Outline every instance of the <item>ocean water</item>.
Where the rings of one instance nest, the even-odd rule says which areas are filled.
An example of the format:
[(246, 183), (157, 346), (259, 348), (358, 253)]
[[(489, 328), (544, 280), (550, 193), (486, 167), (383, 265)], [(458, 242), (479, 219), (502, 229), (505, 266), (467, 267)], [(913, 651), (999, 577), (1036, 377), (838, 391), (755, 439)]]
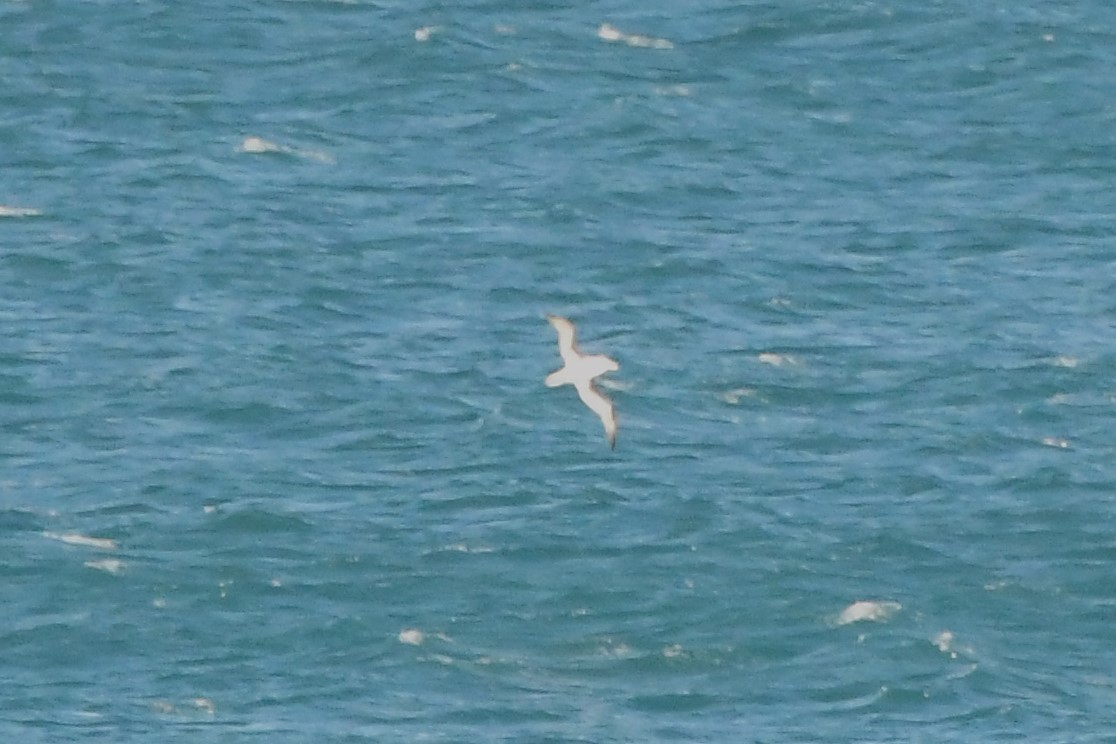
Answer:
[[(5, 741), (950, 742), (1103, 742), (1116, 738), (1116, 245), (1116, 11), (1109, 2), (633, 3), (466, 2), (78, 3), (0, 0), (0, 738)], [(620, 415), (616, 451), (573, 390), (541, 384), (560, 363), (547, 312), (571, 317), (586, 351), (610, 354), (622, 367), (602, 383)]]

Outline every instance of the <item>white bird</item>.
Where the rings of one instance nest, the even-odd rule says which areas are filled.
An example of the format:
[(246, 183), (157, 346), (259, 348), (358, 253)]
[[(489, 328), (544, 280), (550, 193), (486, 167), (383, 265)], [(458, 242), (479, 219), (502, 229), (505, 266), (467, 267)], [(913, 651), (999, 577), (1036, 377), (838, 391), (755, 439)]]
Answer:
[(556, 387), (568, 383), (575, 387), (582, 402), (601, 419), (611, 448), (615, 448), (617, 425), (613, 403), (593, 385), (592, 380), (607, 372), (617, 371), (620, 365), (609, 357), (602, 355), (583, 355), (577, 348), (575, 341), (575, 328), (571, 322), (565, 318), (547, 314), (547, 318), (558, 334), (559, 351), (564, 363), (562, 368), (548, 375), (544, 380), (547, 387)]

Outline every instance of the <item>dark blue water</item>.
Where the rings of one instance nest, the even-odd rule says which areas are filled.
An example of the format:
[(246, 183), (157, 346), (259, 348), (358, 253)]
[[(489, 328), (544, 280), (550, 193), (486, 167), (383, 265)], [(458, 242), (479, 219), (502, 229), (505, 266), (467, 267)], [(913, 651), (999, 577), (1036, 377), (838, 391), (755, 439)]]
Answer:
[[(0, 737), (14, 741), (918, 741), (1109, 742), (1116, 728), (1116, 456), (1112, 435), (1116, 404), (1116, 208), (1116, 13), (1107, 3), (700, 3), (677, 7), (615, 2), (580, 8), (541, 3), (0, 3)], [(573, 390), (541, 384), (561, 364), (546, 312), (576, 321), (583, 348), (621, 362), (603, 384), (620, 417), (616, 452)]]

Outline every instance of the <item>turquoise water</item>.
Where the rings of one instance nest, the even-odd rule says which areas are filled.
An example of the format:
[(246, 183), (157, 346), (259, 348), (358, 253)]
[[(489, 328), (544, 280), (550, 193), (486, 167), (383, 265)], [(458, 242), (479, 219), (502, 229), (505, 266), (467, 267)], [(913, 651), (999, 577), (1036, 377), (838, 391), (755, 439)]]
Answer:
[[(1115, 410), (1116, 12), (1106, 3), (734, 3), (557, 5), (545, 3), (64, 3), (0, 1), (0, 683), (0, 738), (13, 741), (751, 741), (1111, 741), (1116, 727), (1116, 456), (1111, 434)], [(546, 312), (573, 318), (585, 349), (620, 361), (607, 383), (621, 420), (616, 452), (571, 388), (547, 389), (541, 380), (561, 363)]]

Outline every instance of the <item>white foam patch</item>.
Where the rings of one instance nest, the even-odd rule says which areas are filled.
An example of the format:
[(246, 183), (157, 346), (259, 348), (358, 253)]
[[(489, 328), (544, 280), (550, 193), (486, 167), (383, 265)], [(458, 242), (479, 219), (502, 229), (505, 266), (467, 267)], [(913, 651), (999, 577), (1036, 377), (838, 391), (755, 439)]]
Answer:
[(628, 643), (611, 638), (606, 638), (598, 649), (599, 655), (622, 660), (636, 658), (638, 654)]
[(603, 40), (614, 42), (623, 40), (623, 34), (616, 28), (608, 24), (602, 24), (598, 30), (598, 37)]
[(408, 645), (419, 646), (425, 641), (425, 635), (421, 630), (410, 628), (400, 631), (398, 638), (399, 642)]
[(902, 609), (900, 603), (892, 601), (857, 601), (845, 608), (836, 619), (836, 625), (844, 625), (862, 621), (873, 621), (878, 622), (886, 620)]
[(0, 217), (26, 217), (39, 216), (42, 214), (41, 210), (33, 208), (8, 206), (4, 205), (0, 205)]
[(802, 362), (799, 358), (795, 356), (770, 352), (762, 352), (757, 357), (759, 362), (779, 367), (788, 366), (800, 366)]
[(664, 648), (662, 653), (665, 658), (676, 658), (682, 656), (684, 652), (683, 647), (678, 644), (673, 644), (665, 647)]
[(475, 554), (482, 553), (490, 553), (495, 552), (494, 548), (486, 546), (472, 546), (462, 543), (455, 543), (445, 546), (442, 550), (449, 552), (471, 553)]
[(675, 84), (662, 86), (664, 85), (654, 86), (653, 91), (658, 95), (664, 96), (689, 97), (693, 94), (690, 86), (683, 84)]
[(944, 630), (932, 638), (931, 641), (941, 652), (949, 655), (951, 659), (957, 659), (959, 655), (972, 656), (973, 650), (971, 647), (958, 643), (954, 634), (948, 630)]
[(188, 707), (175, 705), (174, 703), (164, 699), (155, 700), (150, 703), (151, 709), (156, 713), (166, 715), (179, 714), (193, 710), (204, 714), (208, 716), (214, 716), (216, 712), (216, 707), (211, 699), (203, 697), (197, 697), (188, 701)]
[(272, 152), (284, 152), (285, 148), (275, 143), (256, 136), (249, 136), (242, 141), (238, 149), (242, 152), (256, 154)]
[(331, 164), (336, 162), (333, 156), (323, 151), (290, 147), (273, 142), (257, 136), (247, 136), (237, 148), (239, 152), (251, 154), (260, 154), (275, 153), (289, 155), (305, 159)]
[(48, 531), (42, 533), (44, 537), (60, 541), (67, 544), (83, 547), (89, 547), (104, 550), (116, 550), (118, 547), (118, 542), (112, 539), (91, 537), (75, 533), (57, 533)]
[(416, 41), (421, 43), (426, 42), (436, 33), (440, 32), (442, 27), (434, 26), (426, 26), (418, 28), (414, 32), (414, 38)]
[(673, 43), (666, 39), (652, 37), (636, 34), (626, 34), (608, 23), (602, 23), (598, 30), (598, 37), (604, 41), (624, 43), (633, 47), (660, 49), (670, 49), (674, 47)]
[(124, 571), (125, 564), (122, 560), (116, 559), (103, 559), (97, 560), (87, 561), (83, 564), (87, 567), (98, 570), (104, 571), (111, 574), (118, 575)]
[(733, 405), (737, 405), (743, 397), (753, 397), (756, 393), (754, 389), (745, 387), (731, 390), (722, 393), (721, 398), (724, 402)]
[(1068, 368), (1076, 368), (1080, 363), (1078, 358), (1066, 355), (1060, 355), (1052, 360), (1053, 366)]
[(1070, 444), (1069, 441), (1063, 438), (1053, 437), (1045, 437), (1042, 441), (1042, 445), (1054, 448), (1065, 449), (1069, 448)]

